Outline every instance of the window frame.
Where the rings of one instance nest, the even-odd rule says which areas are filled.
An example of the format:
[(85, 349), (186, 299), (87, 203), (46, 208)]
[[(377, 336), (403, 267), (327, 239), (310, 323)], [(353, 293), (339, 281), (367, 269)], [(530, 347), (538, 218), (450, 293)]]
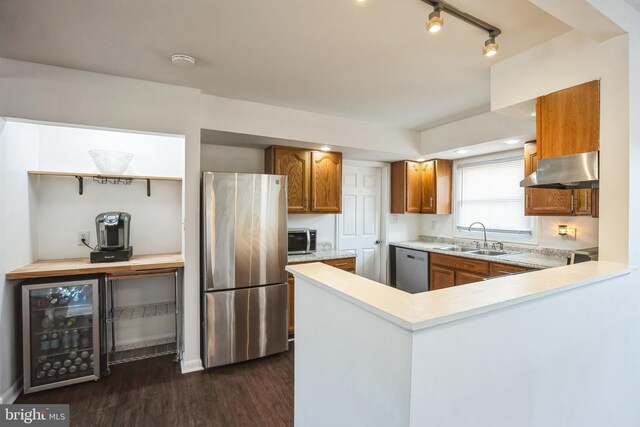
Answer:
[[(462, 194), (462, 181), (461, 179), (462, 169), (458, 167), (462, 165), (483, 164), (491, 164), (503, 162), (511, 160), (521, 159), (523, 163), (523, 179), (524, 177), (524, 159), (523, 150), (518, 149), (487, 155), (471, 157), (459, 159), (453, 161), (453, 213), (452, 230), (454, 238), (458, 238), (471, 239), (483, 242), (484, 236), (482, 229), (469, 231), (464, 229), (459, 230), (457, 225), (460, 214), (460, 198)], [(498, 233), (487, 231), (487, 240), (521, 244), (537, 245), (539, 243), (538, 224), (538, 218), (534, 216), (530, 216), (531, 226), (531, 235), (512, 233)], [(524, 193), (525, 189), (523, 187), (523, 201), (522, 212), (524, 216)]]

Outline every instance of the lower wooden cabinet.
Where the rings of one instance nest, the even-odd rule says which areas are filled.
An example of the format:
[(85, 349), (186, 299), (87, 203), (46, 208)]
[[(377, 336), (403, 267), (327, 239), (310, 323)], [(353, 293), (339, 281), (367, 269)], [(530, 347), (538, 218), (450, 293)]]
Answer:
[(429, 277), (429, 290), (433, 290), (442, 289), (450, 287), (455, 286), (455, 270), (449, 268), (432, 265), (430, 268)]
[[(288, 327), (289, 335), (293, 335), (294, 331), (294, 321), (295, 317), (294, 308), (295, 286), (295, 279), (292, 274), (288, 274), (288, 306), (289, 314)], [(355, 274), (356, 272), (356, 257), (352, 258), (347, 258), (324, 260), (320, 262), (342, 270)], [(289, 265), (305, 264), (304, 262), (290, 263)]]
[(437, 254), (432, 253), (430, 257), (429, 278), (429, 290), (435, 290), (478, 282), (486, 278), (528, 271), (531, 270), (526, 268), (512, 265), (499, 263), (456, 256)]
[(477, 275), (479, 274), (470, 273), (462, 271), (456, 271), (456, 281), (455, 285), (463, 285), (478, 282), (483, 280), (487, 276)]

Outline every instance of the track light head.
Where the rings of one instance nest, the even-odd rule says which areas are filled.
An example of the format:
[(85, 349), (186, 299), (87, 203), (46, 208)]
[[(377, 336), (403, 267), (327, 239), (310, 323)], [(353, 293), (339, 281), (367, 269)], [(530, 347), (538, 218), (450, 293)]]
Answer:
[(499, 45), (496, 43), (494, 35), (490, 37), (490, 38), (485, 41), (485, 44), (483, 48), (483, 55), (488, 57), (492, 57), (496, 55), (497, 54), (499, 50)]
[(428, 15), (428, 20), (426, 26), (427, 31), (432, 32), (430, 33), (435, 33), (441, 30), (444, 25), (444, 19), (440, 17), (440, 12), (442, 8), (438, 2), (434, 7), (434, 11)]

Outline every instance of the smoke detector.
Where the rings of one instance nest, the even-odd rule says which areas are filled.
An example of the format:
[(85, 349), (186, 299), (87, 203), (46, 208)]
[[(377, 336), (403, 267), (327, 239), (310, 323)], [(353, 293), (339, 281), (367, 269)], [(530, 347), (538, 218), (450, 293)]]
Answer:
[(191, 66), (195, 65), (195, 60), (193, 57), (183, 54), (174, 54), (171, 56), (171, 60), (174, 65), (182, 67)]

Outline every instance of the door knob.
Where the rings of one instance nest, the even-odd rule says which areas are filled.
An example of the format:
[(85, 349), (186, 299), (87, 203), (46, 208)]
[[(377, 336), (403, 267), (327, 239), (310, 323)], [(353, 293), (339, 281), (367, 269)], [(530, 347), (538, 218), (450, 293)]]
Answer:
[(376, 240), (375, 244), (380, 244), (383, 242), (380, 240)]

